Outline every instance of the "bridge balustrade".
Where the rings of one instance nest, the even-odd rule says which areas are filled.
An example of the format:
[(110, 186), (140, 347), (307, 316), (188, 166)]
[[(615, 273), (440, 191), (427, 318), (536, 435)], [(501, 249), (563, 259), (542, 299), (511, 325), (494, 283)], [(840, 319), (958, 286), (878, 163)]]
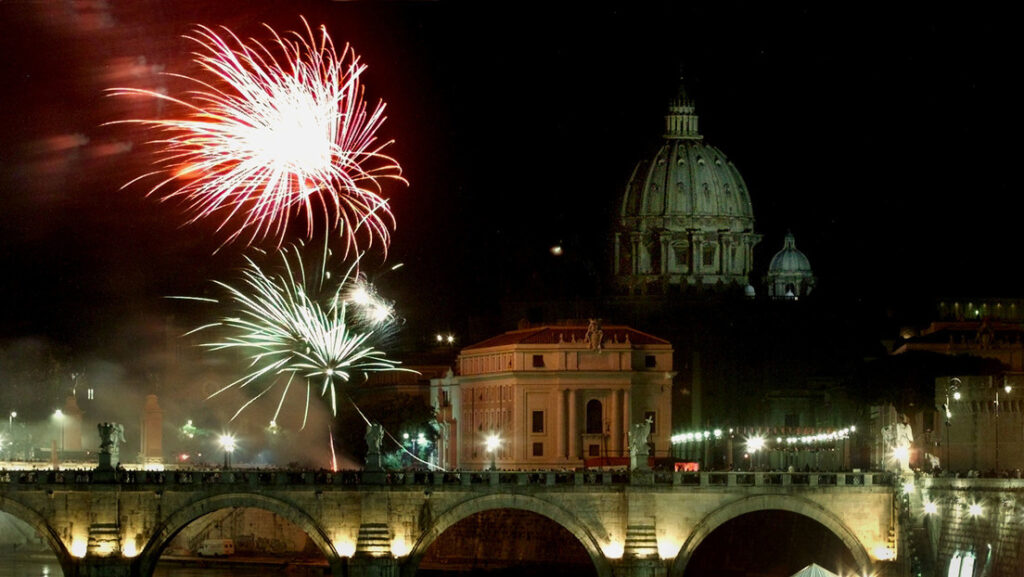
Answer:
[(399, 471), (369, 474), (363, 471), (299, 471), (252, 469), (248, 470), (204, 470), (148, 471), (120, 470), (111, 478), (98, 479), (92, 470), (25, 470), (0, 471), (0, 483), (10, 487), (52, 485), (67, 486), (116, 483), (123, 486), (160, 485), (201, 489), (210, 485), (296, 487), (306, 486), (407, 485), (432, 486), (458, 485), (465, 486), (539, 485), (548, 486), (570, 485), (577, 486), (621, 485), (637, 483), (686, 487), (720, 487), (797, 486), (826, 487), (892, 485), (893, 474), (882, 472), (819, 472), (703, 471), (699, 472), (655, 471), (643, 475), (622, 471)]

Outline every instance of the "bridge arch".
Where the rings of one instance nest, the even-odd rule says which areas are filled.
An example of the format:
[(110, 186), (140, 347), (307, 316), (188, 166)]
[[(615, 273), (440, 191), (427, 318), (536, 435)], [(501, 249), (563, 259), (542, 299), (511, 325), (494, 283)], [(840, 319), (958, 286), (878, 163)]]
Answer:
[(64, 575), (74, 575), (75, 564), (68, 550), (58, 534), (49, 524), (44, 517), (33, 509), (8, 497), (0, 495), (0, 511), (11, 515), (30, 526), (42, 536), (56, 556)]
[(170, 514), (156, 529), (137, 558), (138, 575), (145, 577), (151, 576), (164, 549), (182, 529), (195, 520), (205, 515), (225, 508), (244, 507), (265, 509), (295, 524), (305, 532), (327, 559), (331, 567), (332, 574), (340, 574), (341, 561), (330, 539), (319, 524), (300, 507), (278, 498), (256, 493), (233, 492), (210, 496), (191, 501)]
[(546, 517), (573, 535), (584, 548), (594, 565), (598, 577), (612, 577), (611, 566), (590, 529), (568, 510), (547, 501), (531, 496), (519, 494), (494, 494), (473, 498), (455, 505), (437, 517), (429, 528), (425, 530), (413, 547), (403, 567), (402, 576), (411, 577), (429, 547), (450, 527), (474, 514), (497, 509), (512, 509), (526, 511)]
[(688, 563), (699, 546), (709, 535), (726, 522), (745, 514), (769, 510), (780, 510), (807, 517), (823, 525), (839, 538), (852, 555), (862, 574), (867, 574), (874, 565), (866, 548), (840, 518), (820, 505), (804, 498), (787, 495), (754, 495), (731, 502), (713, 511), (703, 518), (694, 528), (673, 561), (669, 569), (669, 577), (683, 577)]

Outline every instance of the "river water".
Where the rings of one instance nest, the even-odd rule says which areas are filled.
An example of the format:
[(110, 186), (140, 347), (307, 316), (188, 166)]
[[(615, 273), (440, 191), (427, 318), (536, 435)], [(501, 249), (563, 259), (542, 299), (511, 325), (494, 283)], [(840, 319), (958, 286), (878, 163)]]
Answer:
[(17, 558), (0, 554), (0, 577), (59, 577), (63, 575), (61, 570), (55, 559), (51, 561), (47, 561), (36, 559)]
[[(153, 577), (321, 577), (328, 574), (325, 567), (298, 566), (282, 567), (263, 564), (255, 565), (244, 565), (237, 563), (226, 564), (221, 567), (206, 567), (186, 566), (180, 563), (158, 564)], [(61, 577), (63, 573), (55, 560), (51, 561), (36, 559), (17, 559), (0, 557), (0, 577)], [(490, 573), (498, 577), (507, 577), (511, 575), (518, 577), (539, 577), (554, 574), (572, 574), (572, 571), (524, 570), (520, 568)], [(459, 575), (459, 573), (420, 571), (425, 575), (439, 577)]]

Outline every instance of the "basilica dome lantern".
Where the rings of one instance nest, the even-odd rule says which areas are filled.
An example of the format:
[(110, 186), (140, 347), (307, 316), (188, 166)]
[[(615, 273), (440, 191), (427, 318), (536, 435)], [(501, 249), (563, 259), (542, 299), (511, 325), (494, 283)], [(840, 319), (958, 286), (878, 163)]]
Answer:
[(718, 148), (705, 143), (698, 129), (698, 120), (693, 103), (680, 83), (680, 90), (667, 109), (664, 141), (653, 157), (639, 162), (626, 186), (614, 239), (614, 274), (619, 291), (631, 294), (655, 294), (677, 287), (697, 286), (711, 288), (735, 286), (740, 288), (748, 286), (753, 259), (753, 249), (762, 237), (754, 232), (754, 216), (747, 187), (738, 170)]

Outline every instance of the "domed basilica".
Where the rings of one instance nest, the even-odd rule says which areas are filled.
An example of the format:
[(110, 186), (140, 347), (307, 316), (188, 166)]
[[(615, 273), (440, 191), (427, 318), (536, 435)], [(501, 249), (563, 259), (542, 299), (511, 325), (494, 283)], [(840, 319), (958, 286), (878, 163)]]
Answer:
[[(748, 297), (757, 293), (751, 284), (755, 248), (763, 238), (755, 230), (755, 220), (749, 192), (740, 172), (721, 150), (705, 142), (699, 130), (695, 105), (680, 82), (679, 94), (670, 102), (665, 119), (664, 142), (651, 159), (639, 162), (627, 184), (614, 234), (613, 275), (616, 293), (632, 295), (653, 295), (693, 289), (725, 289), (738, 286), (745, 289)], [(792, 298), (808, 294), (814, 283), (809, 261), (796, 247), (792, 235), (787, 235), (784, 248), (772, 259), (766, 280), (769, 297)]]
[[(667, 108), (663, 141), (652, 156), (639, 162), (627, 182), (611, 233), (611, 296), (599, 305), (598, 314), (620, 319), (667, 338), (676, 349), (674, 412), (679, 426), (715, 423), (803, 426), (837, 425), (846, 415), (835, 414), (836, 388), (845, 378), (835, 368), (850, 363), (837, 360), (835, 350), (854, 351), (854, 334), (833, 332), (837, 325), (818, 299), (805, 300), (807, 306), (785, 306), (809, 296), (817, 283), (808, 257), (798, 249), (792, 232), (786, 235), (772, 258), (755, 258), (764, 237), (757, 230), (751, 194), (739, 170), (720, 149), (706, 142), (700, 131), (696, 108), (682, 84)], [(825, 331), (837, 337), (827, 344), (819, 337)]]
[(720, 149), (704, 141), (694, 103), (681, 85), (669, 103), (660, 145), (652, 156), (639, 162), (629, 177), (613, 220), (604, 232), (610, 251), (604, 290), (595, 295), (557, 295), (557, 282), (502, 304), (505, 326), (540, 326), (591, 318), (628, 325), (665, 339), (673, 345), (672, 405), (673, 429), (710, 425), (771, 425), (795, 427), (841, 426), (849, 417), (839, 406), (839, 384), (849, 379), (843, 370), (864, 356), (860, 334), (841, 329), (825, 298), (807, 298), (817, 286), (809, 258), (798, 249), (793, 234), (784, 236), (771, 259), (757, 254), (763, 239), (757, 229), (751, 195), (739, 170)]

